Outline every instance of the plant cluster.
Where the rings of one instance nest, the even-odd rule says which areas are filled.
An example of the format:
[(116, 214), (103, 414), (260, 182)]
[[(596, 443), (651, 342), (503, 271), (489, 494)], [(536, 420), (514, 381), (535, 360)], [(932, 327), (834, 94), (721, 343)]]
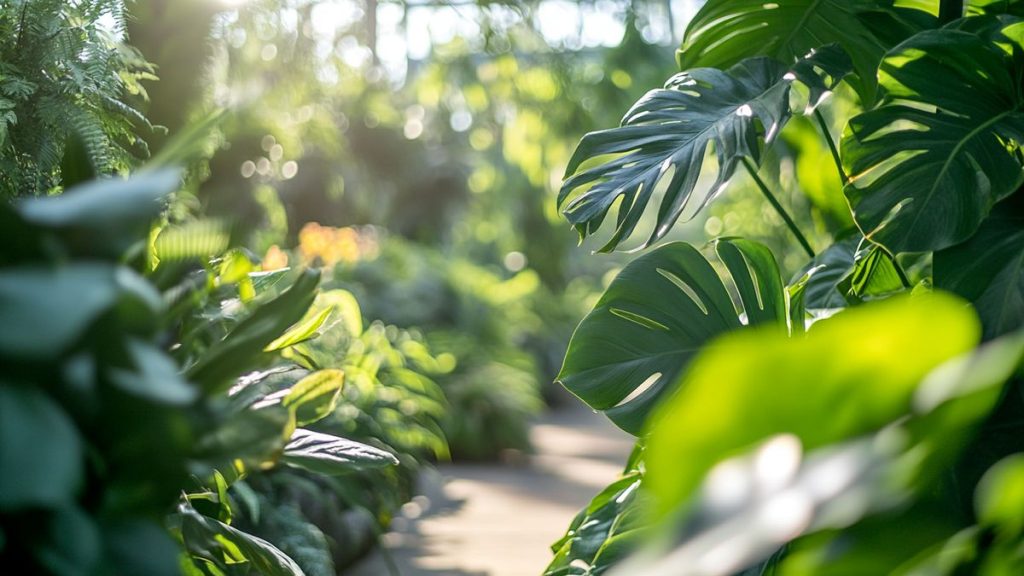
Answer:
[(146, 171), (130, 179), (99, 180), (72, 187), (63, 195), (25, 200), (2, 208), (5, 249), (0, 260), (0, 356), (6, 369), (0, 387), (0, 488), (0, 555), (8, 562), (43, 574), (334, 574), (336, 562), (351, 562), (410, 495), (413, 473), (421, 460), (446, 456), (447, 448), (437, 422), (443, 409), (443, 394), (422, 372), (435, 369), (436, 361), (414, 336), (376, 324), (364, 330), (357, 303), (347, 292), (319, 290), (319, 271), (309, 270), (260, 271), (243, 252), (232, 248), (213, 221), (171, 224), (162, 219), (168, 195), (181, 184), (175, 171)]
[(77, 2), (54, 0), (5, 0), (0, 3), (0, 197), (6, 198), (51, 192), (59, 188), (62, 159), (69, 157), (77, 159), (63, 168), (72, 169), (84, 158), (93, 172), (104, 174), (125, 173), (138, 159), (149, 155), (144, 141), (137, 136), (137, 130), (154, 128), (136, 108), (147, 96), (139, 81), (155, 78), (151, 67), (139, 53), (122, 42), (128, 10), (123, 0), (85, 0)]
[[(582, 511), (559, 542), (547, 574), (744, 575), (795, 574), (1014, 574), (1024, 569), (1021, 500), (1024, 412), (1020, 368), (1024, 355), (1024, 151), (1024, 2), (991, 0), (900, 3), (886, 0), (780, 0), (776, 2), (709, 0), (690, 23), (677, 56), (682, 71), (632, 105), (619, 127), (586, 134), (570, 161), (558, 203), (582, 239), (614, 220), (602, 250), (611, 251), (646, 226), (642, 248), (654, 246), (679, 221), (699, 212), (745, 171), (805, 254), (803, 270), (787, 283), (771, 250), (758, 242), (732, 237), (717, 238), (713, 261), (684, 241), (660, 244), (627, 264), (574, 333), (559, 379), (571, 392), (639, 439), (623, 475)], [(852, 226), (834, 228), (830, 245), (819, 253), (771, 189), (778, 147), (788, 145), (790, 156), (832, 157), (835, 167), (819, 164), (843, 196), (809, 198)], [(808, 121), (820, 131), (817, 145), (806, 143)], [(838, 144), (831, 135), (829, 117), (843, 127)]]

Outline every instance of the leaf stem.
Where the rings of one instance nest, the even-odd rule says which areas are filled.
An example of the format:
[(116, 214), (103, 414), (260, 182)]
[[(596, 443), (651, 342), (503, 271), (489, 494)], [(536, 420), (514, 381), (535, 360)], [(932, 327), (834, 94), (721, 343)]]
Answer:
[(820, 110), (816, 108), (813, 113), (817, 121), (827, 143), (837, 169), (843, 188), (849, 183), (849, 178), (842, 166), (840, 155), (834, 140), (833, 139), (826, 120)]
[(811, 258), (815, 258), (815, 253), (806, 238), (800, 231), (794, 221), (782, 206), (766, 185), (760, 178), (757, 173), (757, 169), (750, 163), (749, 159), (744, 157), (742, 160), (744, 166), (762, 193), (785, 222), (804, 250)]

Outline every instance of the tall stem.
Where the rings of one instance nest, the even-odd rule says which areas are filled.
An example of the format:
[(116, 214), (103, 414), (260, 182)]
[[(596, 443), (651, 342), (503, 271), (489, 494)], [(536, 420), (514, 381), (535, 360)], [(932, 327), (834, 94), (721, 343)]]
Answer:
[(814, 109), (814, 115), (827, 143), (837, 169), (841, 182), (844, 187), (849, 183), (849, 179), (843, 168), (837, 147), (832, 137), (826, 120), (819, 109)]
[(811, 258), (815, 258), (815, 253), (806, 238), (800, 231), (794, 221), (760, 178), (757, 173), (757, 169), (753, 166), (747, 158), (743, 158), (742, 161), (744, 166), (762, 193), (785, 222), (804, 250)]

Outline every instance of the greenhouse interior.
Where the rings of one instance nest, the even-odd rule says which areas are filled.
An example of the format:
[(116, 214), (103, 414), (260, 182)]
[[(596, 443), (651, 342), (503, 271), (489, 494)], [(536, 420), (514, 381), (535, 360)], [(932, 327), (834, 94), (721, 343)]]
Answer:
[(1024, 0), (0, 0), (0, 574), (35, 576), (1018, 576), (1024, 574)]

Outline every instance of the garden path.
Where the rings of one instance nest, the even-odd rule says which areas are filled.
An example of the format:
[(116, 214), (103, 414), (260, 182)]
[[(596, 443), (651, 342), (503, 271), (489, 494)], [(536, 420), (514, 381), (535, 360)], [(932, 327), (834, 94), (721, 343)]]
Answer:
[[(562, 535), (576, 512), (619, 474), (632, 446), (631, 437), (617, 429), (603, 417), (575, 404), (552, 411), (531, 428), (536, 453), (517, 464), (448, 464), (424, 475), (420, 495), (405, 507), (384, 541), (399, 576), (539, 576), (551, 558), (550, 545)], [(390, 576), (384, 555), (379, 551), (344, 574), (348, 576)]]

